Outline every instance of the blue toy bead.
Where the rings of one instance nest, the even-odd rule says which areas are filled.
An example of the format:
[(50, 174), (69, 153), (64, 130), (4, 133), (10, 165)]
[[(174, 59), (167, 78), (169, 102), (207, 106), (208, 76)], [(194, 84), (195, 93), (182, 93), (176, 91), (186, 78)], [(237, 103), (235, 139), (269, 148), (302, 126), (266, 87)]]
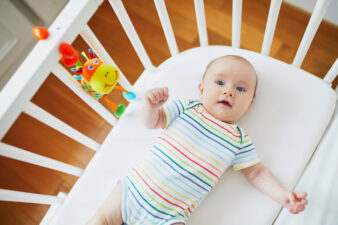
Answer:
[(73, 77), (77, 80), (81, 80), (82, 78), (82, 76), (80, 75), (73, 75)]
[(136, 98), (136, 95), (132, 92), (127, 92), (129, 93), (123, 92), (123, 97), (128, 100), (132, 100)]

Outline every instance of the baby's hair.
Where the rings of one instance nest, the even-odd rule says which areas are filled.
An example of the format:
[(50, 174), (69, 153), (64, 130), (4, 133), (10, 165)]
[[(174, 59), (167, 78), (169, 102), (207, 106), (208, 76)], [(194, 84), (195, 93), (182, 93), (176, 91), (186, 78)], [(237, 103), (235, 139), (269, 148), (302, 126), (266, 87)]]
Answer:
[(255, 97), (256, 93), (257, 86), (258, 82), (258, 77), (255, 70), (253, 66), (248, 60), (243, 57), (236, 55), (223, 55), (225, 56), (221, 56), (211, 61), (207, 66), (202, 78), (202, 82), (203, 81), (205, 77), (208, 70), (212, 64), (218, 60), (223, 58), (227, 58), (243, 62), (247, 64), (252, 67), (255, 73), (256, 77), (256, 83), (253, 97)]

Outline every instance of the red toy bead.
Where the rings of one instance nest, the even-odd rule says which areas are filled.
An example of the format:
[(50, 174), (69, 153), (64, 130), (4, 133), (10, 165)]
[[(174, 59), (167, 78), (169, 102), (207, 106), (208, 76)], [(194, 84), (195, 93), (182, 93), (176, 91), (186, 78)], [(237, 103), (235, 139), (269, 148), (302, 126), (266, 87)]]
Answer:
[(40, 40), (47, 39), (49, 35), (49, 33), (47, 29), (43, 27), (34, 27), (32, 30), (33, 36), (38, 40)]
[(78, 51), (73, 48), (72, 46), (67, 43), (64, 43), (64, 42), (59, 45), (59, 51), (61, 54), (62, 55), (61, 60), (67, 66), (71, 66), (75, 64), (78, 60), (79, 59), (79, 55)]

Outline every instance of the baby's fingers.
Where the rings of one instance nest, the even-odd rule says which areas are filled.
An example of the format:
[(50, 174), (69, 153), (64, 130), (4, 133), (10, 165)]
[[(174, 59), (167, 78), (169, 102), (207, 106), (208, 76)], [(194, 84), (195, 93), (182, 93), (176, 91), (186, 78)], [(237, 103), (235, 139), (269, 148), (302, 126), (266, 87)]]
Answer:
[(153, 99), (152, 97), (153, 103), (159, 103), (162, 99), (162, 94), (160, 90), (156, 90), (158, 91), (152, 93)]
[(307, 193), (305, 192), (294, 192), (294, 196), (295, 195), (297, 199), (305, 199), (307, 197)]
[(296, 206), (291, 209), (290, 212), (294, 214), (298, 214), (300, 212), (304, 211), (305, 207), (305, 205), (300, 204), (296, 204)]
[(152, 89), (147, 92), (146, 94), (146, 98), (152, 103), (157, 103), (160, 99), (159, 89), (157, 87), (156, 89)]
[(166, 87), (162, 88), (155, 89), (157, 90), (154, 92), (155, 96), (155, 99), (156, 103), (164, 103), (168, 98), (168, 88)]
[(157, 102), (157, 100), (156, 93), (154, 92), (148, 92), (146, 95), (146, 99), (149, 103), (153, 103), (153, 104)]
[(288, 192), (287, 190), (286, 195), (285, 203), (288, 204), (294, 205), (295, 203), (295, 197), (293, 193), (289, 191)]
[(149, 90), (146, 94), (146, 100), (151, 108), (153, 108), (161, 106), (168, 98), (168, 88), (164, 87), (166, 88), (157, 88)]
[(169, 96), (169, 92), (168, 87), (164, 87), (163, 90), (163, 101), (167, 101), (167, 100)]
[(306, 199), (302, 199), (299, 204), (301, 206), (305, 207), (307, 205), (308, 201)]
[(297, 214), (305, 209), (306, 204), (307, 206), (308, 201), (305, 199), (300, 200), (302, 201), (297, 201), (294, 205), (290, 207), (289, 211), (294, 214)]

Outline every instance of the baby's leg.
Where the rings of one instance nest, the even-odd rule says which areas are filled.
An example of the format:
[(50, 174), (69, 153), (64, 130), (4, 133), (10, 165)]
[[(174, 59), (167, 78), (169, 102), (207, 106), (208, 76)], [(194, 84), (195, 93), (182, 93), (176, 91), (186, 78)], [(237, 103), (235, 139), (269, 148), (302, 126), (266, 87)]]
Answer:
[(94, 216), (88, 221), (87, 225), (120, 225), (124, 222), (122, 221), (121, 204), (121, 184), (119, 183), (114, 187), (112, 191), (104, 202), (96, 212)]

